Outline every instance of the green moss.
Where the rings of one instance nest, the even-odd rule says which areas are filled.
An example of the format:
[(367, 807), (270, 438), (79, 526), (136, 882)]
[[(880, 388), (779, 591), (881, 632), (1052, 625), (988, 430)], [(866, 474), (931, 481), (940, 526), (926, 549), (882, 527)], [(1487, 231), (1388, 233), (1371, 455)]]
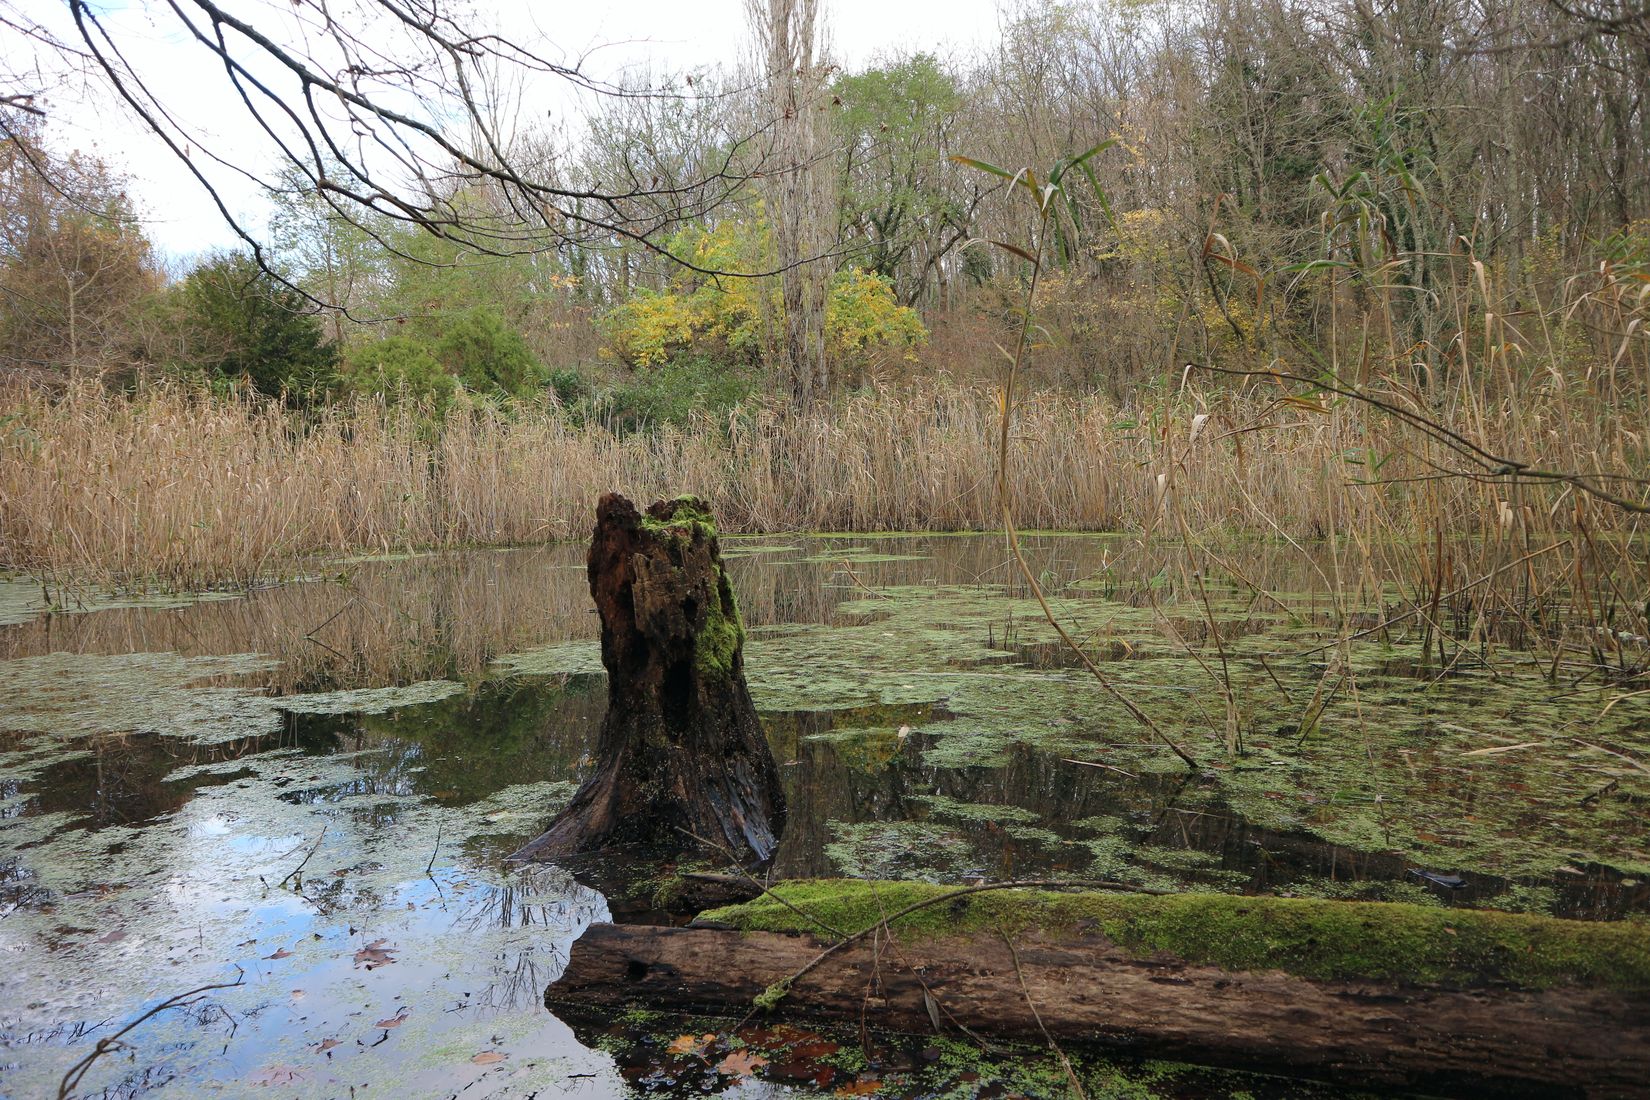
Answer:
[[(1233, 970), (1279, 970), (1314, 979), (1369, 978), (1454, 987), (1491, 985), (1533, 988), (1572, 985), (1639, 992), (1650, 991), (1650, 922), (1583, 922), (1504, 912), (1439, 909), (1404, 903), (1359, 902), (1195, 894), (1152, 896), (1104, 892), (1005, 890), (965, 895), (918, 911), (896, 921), (895, 930), (913, 940), (981, 932), (1037, 930), (1057, 937), (1092, 928), (1141, 956), (1161, 952)], [(836, 928), (862, 929), (913, 903), (946, 896), (952, 888), (922, 883), (815, 880), (781, 884), (777, 889), (785, 900)], [(807, 931), (802, 916), (766, 896), (745, 904), (710, 911), (703, 916), (746, 930)]]
[(642, 529), (673, 537), (701, 535), (707, 539), (716, 538), (718, 532), (714, 517), (709, 507), (702, 499), (690, 494), (684, 494), (668, 502), (669, 514), (663, 518), (656, 517), (644, 511), (641, 515), (640, 525)]
[(773, 1011), (788, 993), (791, 985), (791, 980), (786, 978), (775, 982), (766, 987), (754, 1000), (755, 1007), (764, 1011)]
[(704, 626), (695, 641), (695, 663), (702, 675), (726, 677), (732, 674), (738, 657), (744, 645), (745, 637), (732, 586), (719, 562), (717, 566), (718, 597), (710, 601)]

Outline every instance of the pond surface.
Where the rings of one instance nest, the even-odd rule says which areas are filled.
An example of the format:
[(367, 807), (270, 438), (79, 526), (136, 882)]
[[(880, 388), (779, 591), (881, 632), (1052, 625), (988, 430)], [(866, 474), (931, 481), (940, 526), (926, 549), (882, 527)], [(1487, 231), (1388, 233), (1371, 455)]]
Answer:
[[(545, 1096), (679, 1095), (1063, 1095), (1061, 1075), (1025, 1052), (966, 1057), (951, 1045), (887, 1044), (710, 1022), (684, 1036), (644, 1016), (567, 1021), (546, 1012), (540, 999), (583, 927), (608, 915), (607, 899), (555, 868), (506, 873), (501, 857), (544, 827), (584, 775), (606, 698), (579, 546), (327, 563), (312, 580), (209, 601), (49, 600), (27, 581), (4, 584), (0, 639), (0, 1094), (54, 1096), (65, 1073), (108, 1040), (77, 1089), (79, 1095), (208, 1094)], [(1103, 878), (1150, 886), (1481, 905), (1604, 920), (1650, 912), (1650, 696), (1632, 694), (1644, 657), (1623, 651), (1606, 671), (1550, 667), (1541, 640), (1469, 624), (1447, 643), (1404, 622), (1373, 630), (1405, 608), (1393, 598), (1350, 609), (1333, 584), (1335, 547), (1242, 546), (1243, 576), (1191, 575), (1176, 549), (1099, 536), (1033, 536), (1027, 551), (1063, 618), (1113, 684), (1198, 762), (1189, 770), (1063, 650), (1012, 572), (1000, 537), (979, 536), (741, 538), (724, 545), (749, 632), (746, 673), (787, 782), (791, 811), (778, 873), (934, 879)], [(1096, 1095), (1300, 1095), (1301, 1086), (1151, 1063), (1079, 1059)], [(227, 983), (194, 995), (121, 1032), (170, 997)], [(742, 1043), (767, 1063), (753, 1072)]]

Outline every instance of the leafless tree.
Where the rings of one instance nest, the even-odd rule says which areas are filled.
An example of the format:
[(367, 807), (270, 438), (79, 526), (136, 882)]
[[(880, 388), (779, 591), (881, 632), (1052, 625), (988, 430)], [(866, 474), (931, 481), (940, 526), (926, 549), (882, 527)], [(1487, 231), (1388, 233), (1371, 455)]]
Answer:
[(830, 383), (825, 346), (825, 310), (830, 272), (828, 264), (810, 259), (829, 253), (836, 212), (833, 192), (836, 174), (829, 160), (830, 128), (825, 91), (831, 68), (825, 60), (820, 0), (748, 0), (749, 17), (765, 67), (767, 112), (773, 119), (772, 160), (763, 180), (782, 286), (782, 312), (778, 362), (789, 379), (794, 403), (803, 408), (826, 394)]
[[(113, 14), (87, 0), (62, 0), (73, 34), (72, 45), (37, 34), (101, 81), (181, 162), (252, 254), (274, 272), (263, 235), (234, 211), (221, 181), (241, 175), (270, 190), (297, 184), (314, 192), (337, 215), (374, 234), (382, 247), (396, 252), (396, 240), (380, 229), (400, 223), (460, 242), (481, 254), (510, 255), (621, 242), (660, 253), (673, 227), (716, 210), (763, 168), (753, 134), (736, 135), (690, 177), (590, 179), (569, 166), (566, 151), (546, 144), (541, 130), (520, 121), (559, 95), (694, 99), (696, 91), (627, 87), (590, 75), (582, 58), (568, 61), (489, 24), (478, 12), (432, 0), (166, 0), (146, 9), (160, 35), (182, 39), (200, 53), (203, 74), (216, 72), (216, 85), (202, 85), (200, 96), (223, 95), (240, 106), (246, 124), (232, 148), (189, 124), (187, 105), (169, 101)], [(269, 164), (253, 163), (245, 135), (260, 139)], [(26, 24), (10, 0), (0, 13), (13, 31)]]

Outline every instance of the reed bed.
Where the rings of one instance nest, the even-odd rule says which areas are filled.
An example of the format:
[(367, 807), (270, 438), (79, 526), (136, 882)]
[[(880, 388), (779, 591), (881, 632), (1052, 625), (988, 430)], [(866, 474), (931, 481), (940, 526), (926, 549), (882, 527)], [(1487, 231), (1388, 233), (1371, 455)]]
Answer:
[[(469, 545), (517, 544), (584, 537), (599, 494), (615, 489), (642, 500), (692, 491), (709, 499), (729, 532), (988, 529), (996, 525), (993, 436), (998, 407), (990, 390), (939, 382), (858, 393), (806, 417), (756, 403), (719, 420), (623, 436), (547, 409), (472, 405), (450, 415), (438, 430), (416, 411), (365, 401), (302, 419), (272, 402), (227, 399), (168, 385), (121, 396), (84, 383), (57, 393), (22, 387), (0, 393), (0, 564), (31, 575), (136, 586), (188, 587), (239, 584), (293, 572), (307, 556)], [(1511, 486), (1499, 479), (1429, 478), (1449, 460), (1380, 413), (1353, 402), (1310, 409), (1279, 403), (1274, 385), (1200, 389), (1192, 382), (1125, 401), (1058, 391), (1033, 393), (1018, 408), (1010, 483), (1022, 527), (1153, 530), (1176, 537), (1250, 532), (1303, 539), (1335, 534), (1420, 545), (1437, 532), (1518, 541), (1632, 527), (1632, 516), (1565, 489)], [(1554, 469), (1640, 471), (1650, 468), (1644, 437), (1603, 401), (1576, 403), (1561, 389), (1441, 412), (1476, 441)]]

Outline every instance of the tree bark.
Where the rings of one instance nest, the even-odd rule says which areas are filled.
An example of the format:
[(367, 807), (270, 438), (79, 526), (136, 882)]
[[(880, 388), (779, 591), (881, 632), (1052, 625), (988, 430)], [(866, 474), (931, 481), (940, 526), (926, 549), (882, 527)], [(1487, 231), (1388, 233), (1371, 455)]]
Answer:
[[(1042, 1041), (1043, 1029), (1062, 1042), (1102, 1044), (1207, 1064), (1255, 1067), (1372, 1088), (1418, 1089), (1448, 1095), (1628, 1097), (1650, 1095), (1643, 1054), (1650, 1049), (1650, 997), (1598, 989), (1446, 989), (1375, 980), (1314, 981), (1276, 971), (1234, 972), (1165, 955), (1139, 957), (1095, 933), (1055, 936), (1033, 931), (1017, 934), (1012, 951), (1001, 936), (977, 933), (907, 943), (869, 938), (837, 952), (790, 986), (780, 1011), (923, 1034), (933, 1032), (936, 1013), (947, 1032)], [(708, 929), (594, 925), (574, 945), (568, 970), (547, 990), (546, 1003), (621, 1005), (637, 1002), (689, 1012), (746, 1013), (757, 996), (814, 960), (826, 944), (808, 935)]]
[(601, 618), (601, 655), (609, 677), (608, 708), (598, 741), (596, 769), (547, 832), (510, 857), (515, 860), (546, 860), (613, 846), (652, 856), (697, 848), (696, 836), (750, 865), (766, 862), (776, 850), (786, 815), (780, 777), (743, 677), (743, 631), (730, 582), (721, 563), (715, 525), (706, 504), (692, 497), (654, 503), (644, 517), (626, 497), (607, 493), (598, 504), (596, 526), (587, 561), (590, 589)]

